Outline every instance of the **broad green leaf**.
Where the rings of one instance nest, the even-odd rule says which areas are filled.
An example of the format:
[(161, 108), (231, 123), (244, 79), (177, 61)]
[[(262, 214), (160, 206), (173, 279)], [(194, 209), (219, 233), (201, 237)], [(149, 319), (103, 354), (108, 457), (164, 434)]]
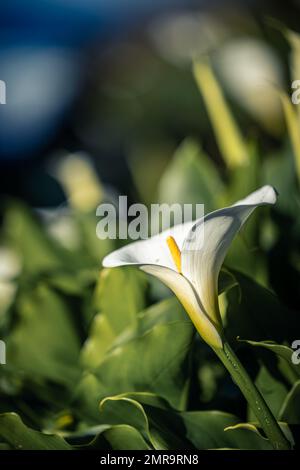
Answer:
[(145, 275), (135, 268), (123, 268), (106, 269), (102, 270), (95, 295), (95, 306), (100, 312), (106, 316), (113, 330), (117, 335), (131, 324), (136, 322), (137, 315), (145, 306), (144, 300), (145, 290), (147, 283)]
[(159, 394), (177, 408), (181, 406), (185, 390), (188, 370), (187, 361), (194, 333), (194, 329), (191, 323), (183, 321), (157, 325), (143, 336), (135, 339), (113, 350), (112, 352), (95, 372), (96, 377), (103, 383), (107, 384), (110, 390), (118, 392), (139, 391), (147, 391)]
[(24, 424), (19, 416), (14, 413), (5, 413), (0, 415), (0, 438), (3, 440), (14, 449), (19, 450), (72, 450), (72, 448), (64, 439), (57, 435), (44, 434), (28, 427)]
[(300, 380), (294, 384), (292, 388), (287, 395), (283, 403), (279, 413), (279, 419), (286, 422), (290, 424), (295, 424), (300, 425)]
[[(251, 423), (239, 423), (236, 425), (227, 427), (224, 431), (235, 431), (246, 430), (255, 434), (258, 436), (257, 442), (256, 449), (267, 450), (273, 450), (272, 446), (268, 439), (262, 435), (260, 429), (257, 424)], [(292, 435), (287, 424), (285, 423), (278, 423), (282, 430), (286, 438), (287, 438), (293, 447), (294, 444), (294, 440)]]
[[(112, 424), (124, 424), (131, 425), (148, 438), (151, 443), (151, 437), (149, 433), (149, 424), (147, 416), (142, 405), (138, 401), (131, 398), (132, 394), (124, 394), (115, 396), (108, 397), (102, 400), (99, 406), (101, 422)], [(138, 396), (146, 395), (148, 394), (134, 394)]]
[(116, 425), (110, 427), (104, 431), (92, 441), (89, 445), (84, 447), (88, 450), (94, 449), (115, 450), (147, 450), (151, 449), (137, 429), (131, 426), (127, 425)]
[(132, 392), (128, 393), (120, 394), (119, 395), (107, 397), (99, 404), (100, 412), (102, 413), (104, 412), (103, 405), (107, 406), (109, 403), (114, 404), (119, 402), (123, 400), (127, 403), (131, 402), (138, 403), (138, 407), (140, 408), (140, 404), (143, 406), (147, 405), (165, 410), (169, 410), (172, 409), (169, 403), (164, 399), (160, 396), (154, 393), (144, 392)]
[(186, 139), (179, 147), (175, 153), (173, 159), (170, 164), (166, 169), (159, 183), (159, 201), (162, 203), (174, 204), (172, 203), (187, 204), (205, 204), (205, 213), (217, 208), (217, 198), (223, 190), (223, 184), (217, 170), (212, 160), (206, 156), (197, 143), (191, 139)]
[(95, 425), (99, 424), (98, 407), (100, 400), (110, 394), (106, 392), (105, 387), (97, 378), (94, 373), (90, 372), (84, 372), (82, 377), (75, 388), (72, 402), (71, 406), (75, 411), (75, 415), (79, 417), (80, 421), (84, 423), (86, 428), (87, 425)]
[(101, 363), (105, 356), (110, 350), (119, 346), (135, 338), (140, 337), (150, 330), (156, 325), (160, 324), (164, 324), (176, 321), (189, 321), (189, 318), (177, 298), (173, 296), (151, 306), (137, 314), (136, 323), (130, 325), (126, 328), (117, 336), (111, 327), (107, 316), (99, 314), (94, 318), (90, 335), (86, 341), (82, 350), (82, 357), (83, 365), (88, 368), (95, 368)]
[(152, 305), (138, 314), (137, 319), (137, 325), (131, 326), (124, 330), (113, 342), (112, 347), (115, 348), (135, 338), (142, 336), (158, 324), (166, 324), (178, 321), (190, 322), (190, 320), (182, 305), (175, 296), (173, 296)]
[(107, 351), (112, 347), (113, 343), (116, 338), (116, 334), (113, 330), (110, 324), (109, 320), (107, 316), (102, 314), (98, 314), (94, 317), (89, 336), (85, 342), (81, 352), (81, 361), (84, 367), (89, 368), (95, 368), (100, 364), (104, 357)]
[(121, 396), (109, 397), (100, 404), (100, 414), (102, 419), (114, 423), (125, 423), (134, 427), (140, 431), (155, 449), (164, 450), (187, 449), (201, 449), (224, 448), (224, 447), (249, 449), (254, 448), (270, 448), (269, 443), (264, 441), (246, 431), (242, 430), (234, 435), (227, 434), (224, 430), (227, 426), (231, 426), (238, 423), (238, 418), (230, 414), (217, 411), (176, 412), (167, 406), (155, 395), (143, 394), (128, 394)]
[(138, 313), (144, 308), (145, 302), (146, 279), (143, 273), (136, 269), (129, 268), (122, 268), (120, 269), (105, 269), (101, 272), (94, 296), (94, 306), (95, 310), (101, 312), (94, 319), (91, 328), (90, 334), (83, 347), (81, 354), (81, 360), (83, 365), (88, 368), (93, 368), (100, 364), (106, 353), (113, 345), (114, 340), (125, 330), (131, 327), (135, 330), (138, 320)]
[[(255, 383), (259, 390), (263, 396), (268, 406), (276, 418), (279, 418), (279, 413), (288, 391), (287, 386), (277, 378), (271, 375), (271, 374), (265, 366), (262, 366), (256, 378)], [(251, 421), (256, 421), (255, 415), (250, 408), (249, 413), (248, 419)]]
[[(125, 423), (133, 426), (140, 431), (151, 445), (156, 449), (167, 449), (194, 448), (184, 437), (177, 434), (172, 426), (168, 427), (164, 422), (169, 415), (159, 415), (163, 410), (161, 402), (157, 396), (152, 394), (128, 394), (111, 397), (103, 400), (100, 405), (100, 411), (102, 422)], [(155, 418), (155, 412), (159, 414)], [(134, 395), (136, 399), (131, 398)], [(138, 399), (140, 399), (142, 403), (139, 402)], [(143, 403), (145, 399), (146, 403)], [(154, 422), (152, 418), (153, 414)]]
[(194, 329), (191, 323), (187, 321), (179, 321), (166, 324), (158, 324), (144, 334), (114, 348), (107, 354), (101, 363), (94, 371), (83, 378), (79, 385), (75, 398), (76, 410), (84, 415), (98, 419), (97, 403), (90, 396), (97, 397), (98, 402), (106, 396), (135, 391), (156, 393), (164, 398), (176, 408), (181, 408), (185, 406), (186, 396), (186, 389), (188, 382), (188, 359), (194, 334)]
[(41, 224), (29, 209), (23, 205), (15, 203), (9, 206), (6, 212), (4, 223), (4, 234), (9, 244), (14, 247), (21, 260), (23, 268), (26, 272), (34, 273), (40, 271), (44, 271), (61, 267), (66, 261), (70, 262), (71, 258), (67, 257), (66, 252), (52, 240), (51, 240), (43, 229)]
[(247, 430), (240, 430), (240, 432), (235, 435), (230, 435), (225, 432), (226, 426), (239, 422), (238, 418), (230, 414), (219, 411), (197, 411), (183, 413), (183, 418), (187, 431), (187, 436), (193, 443), (197, 449), (229, 448), (238, 449), (257, 449), (261, 448), (265, 449), (269, 449), (269, 443), (262, 443), (255, 435), (251, 435)]
[(228, 291), (227, 296), (228, 305), (226, 314), (227, 336), (233, 342), (237, 337), (246, 338), (250, 338), (254, 341), (264, 341), (269, 339), (278, 343), (286, 342), (291, 343), (295, 337), (295, 333), (299, 328), (299, 315), (285, 307), (273, 293), (253, 280), (239, 272), (232, 270), (232, 271), (239, 285)]
[(161, 324), (166, 324), (178, 321), (189, 321), (189, 317), (180, 303), (175, 296), (169, 298), (155, 304), (142, 311), (138, 316), (138, 335), (142, 335), (148, 331), (156, 325)]
[[(289, 379), (295, 381), (300, 375), (300, 365), (296, 365), (292, 363), (292, 355), (294, 351), (289, 347), (285, 345), (281, 345), (276, 343), (272, 341), (261, 341), (239, 340), (255, 347), (260, 347), (268, 350), (274, 353), (277, 357), (280, 363), (283, 363), (282, 370), (284, 367), (284, 371), (286, 370)], [(280, 371), (282, 369), (279, 366)]]
[(12, 331), (7, 339), (7, 361), (10, 365), (24, 372), (26, 376), (46, 380), (50, 380), (65, 385), (71, 386), (78, 377), (79, 372), (78, 364), (80, 345), (72, 317), (72, 313), (61, 297), (44, 284), (40, 284), (30, 290), (24, 290), (18, 299), (16, 307), (17, 317)]

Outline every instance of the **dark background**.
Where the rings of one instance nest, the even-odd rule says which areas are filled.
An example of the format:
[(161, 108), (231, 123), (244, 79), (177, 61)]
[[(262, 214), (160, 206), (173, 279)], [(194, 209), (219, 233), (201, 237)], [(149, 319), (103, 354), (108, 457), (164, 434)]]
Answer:
[[(200, 107), (200, 100), (188, 66), (176, 68), (161, 57), (153, 45), (149, 32), (157, 19), (182, 12), (208, 13), (222, 19), (233, 36), (240, 33), (261, 37), (275, 45), (285, 59), (285, 46), (277, 34), (266, 30), (266, 19), (272, 17), (297, 30), (299, 14), (299, 1), (242, 1), (144, 0), (72, 0), (49, 0), (37, 1), (7, 0), (0, 3), (0, 79), (5, 80), (7, 87), (7, 104), (0, 107), (0, 195), (22, 198), (35, 207), (56, 206), (64, 200), (64, 195), (49, 171), (49, 164), (62, 153), (85, 150), (94, 161), (102, 181), (115, 187), (118, 192), (130, 194), (133, 199), (139, 198), (134, 192), (127, 162), (128, 151), (157, 140), (166, 142), (167, 156), (186, 135), (199, 135), (213, 158), (218, 159), (218, 153)], [(267, 144), (276, 146), (276, 138), (265, 137)]]

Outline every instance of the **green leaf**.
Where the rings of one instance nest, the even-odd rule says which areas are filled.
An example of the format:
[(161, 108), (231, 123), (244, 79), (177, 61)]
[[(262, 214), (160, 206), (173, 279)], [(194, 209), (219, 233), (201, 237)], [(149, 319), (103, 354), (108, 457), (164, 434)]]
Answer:
[(106, 352), (111, 348), (115, 339), (126, 329), (130, 327), (137, 328), (138, 314), (144, 308), (145, 302), (146, 278), (143, 273), (136, 269), (132, 268), (104, 269), (101, 273), (96, 289), (94, 297), (94, 308), (101, 313), (96, 316), (93, 321), (90, 334), (83, 347), (81, 354), (81, 360), (83, 365), (88, 368), (93, 368), (100, 364), (104, 357)]
[(80, 346), (78, 338), (69, 308), (59, 295), (54, 292), (41, 282), (37, 287), (24, 291), (20, 296), (16, 304), (17, 316), (14, 327), (7, 340), (7, 361), (10, 366), (17, 368), (30, 377), (54, 381), (60, 384), (71, 386), (78, 377), (79, 372), (78, 365)]
[(136, 400), (131, 397), (134, 396), (139, 397), (148, 396), (148, 400), (156, 397), (157, 396), (145, 393), (137, 393), (133, 394), (125, 394), (107, 397), (100, 402), (100, 418), (102, 423), (117, 424), (124, 424), (131, 425), (148, 438), (151, 443), (151, 437), (149, 434), (149, 425), (147, 416), (142, 405)]
[[(282, 404), (286, 397), (288, 390), (286, 385), (277, 378), (272, 375), (268, 369), (264, 366), (262, 366), (256, 378), (255, 383), (265, 400), (268, 406), (276, 418), (279, 418), (279, 414)], [(250, 408), (248, 418), (251, 421), (256, 421), (255, 415)]]
[(152, 305), (138, 314), (137, 319), (137, 326), (131, 326), (126, 329), (116, 338), (115, 338), (111, 347), (117, 347), (135, 338), (142, 336), (158, 324), (166, 324), (178, 321), (190, 322), (190, 320), (182, 305), (175, 296), (173, 296)]
[(114, 348), (107, 354), (102, 362), (94, 371), (83, 378), (79, 385), (75, 399), (76, 408), (84, 416), (94, 417), (96, 421), (98, 414), (95, 401), (91, 399), (91, 394), (99, 401), (106, 396), (135, 391), (156, 393), (164, 398), (176, 408), (181, 408), (185, 406), (186, 396), (186, 389), (188, 382), (188, 358), (194, 334), (194, 329), (190, 321), (178, 321), (166, 324), (158, 324), (146, 333)]
[(89, 368), (94, 368), (98, 366), (102, 361), (105, 356), (106, 352), (111, 348), (116, 337), (116, 335), (111, 326), (108, 317), (102, 314), (99, 314), (94, 317), (89, 336), (85, 342), (81, 352), (81, 362), (84, 367)]
[[(236, 425), (227, 427), (224, 431), (239, 431), (243, 429), (255, 434), (258, 437), (256, 441), (257, 442), (256, 449), (267, 450), (274, 450), (267, 438), (262, 435), (260, 429), (256, 424), (252, 423), (239, 423)], [(288, 426), (284, 423), (278, 423), (285, 436), (293, 447), (294, 444), (294, 440)]]
[(208, 158), (193, 139), (186, 139), (179, 147), (174, 155), (173, 159), (160, 180), (159, 189), (159, 202), (173, 204), (173, 203), (188, 204), (205, 204), (205, 212), (209, 212), (217, 207), (217, 197), (223, 190), (223, 184), (217, 170), (212, 160)]
[(28, 427), (23, 423), (19, 416), (14, 413), (5, 413), (0, 415), (0, 438), (2, 439), (14, 449), (21, 450), (72, 450), (72, 447), (62, 438), (56, 435), (44, 434)]
[(287, 395), (283, 403), (279, 413), (279, 419), (286, 422), (290, 424), (300, 424), (300, 380), (294, 384), (292, 388)]
[(259, 341), (243, 340), (239, 339), (239, 341), (244, 342), (253, 346), (265, 348), (273, 352), (278, 356), (281, 357), (290, 363), (293, 350), (287, 346), (283, 345), (280, 345), (272, 341)]
[(272, 341), (260, 341), (240, 340), (238, 341), (244, 342), (252, 346), (256, 347), (260, 347), (266, 349), (270, 351), (276, 355), (280, 364), (283, 365), (278, 369), (283, 369), (283, 373), (285, 372), (290, 380), (293, 381), (300, 377), (300, 365), (292, 364), (292, 355), (294, 351), (289, 347), (285, 345), (281, 345), (276, 343)]
[(231, 270), (237, 281), (238, 285), (226, 293), (228, 304), (226, 315), (226, 323), (227, 331), (226, 335), (230, 343), (238, 337), (245, 338), (250, 338), (254, 341), (264, 341), (269, 338), (278, 343), (286, 342), (291, 343), (294, 339), (295, 333), (299, 328), (299, 315), (281, 304), (278, 298), (272, 292), (248, 277), (239, 272)]
[(184, 394), (187, 376), (182, 367), (187, 366), (187, 360), (194, 334), (194, 329), (190, 322), (173, 322), (175, 323), (157, 325), (150, 331), (143, 336), (135, 339), (113, 350), (112, 352), (95, 372), (98, 379), (103, 383), (107, 383), (109, 389), (123, 392), (132, 391), (147, 391), (159, 394), (175, 406), (180, 407)]
[[(164, 407), (170, 408), (154, 394), (140, 393), (135, 394), (126, 394), (113, 397), (109, 397), (101, 402), (100, 406), (101, 418), (103, 422), (124, 423), (130, 424), (140, 431), (151, 445), (156, 449), (167, 449), (194, 448), (183, 436), (178, 436), (173, 427), (169, 427), (163, 422), (168, 416), (164, 415), (160, 416)], [(155, 417), (155, 412), (159, 415)]]
[(137, 314), (144, 308), (145, 304), (144, 296), (147, 283), (144, 273), (135, 268), (123, 267), (122, 268), (106, 269), (102, 270), (98, 286), (95, 295), (95, 306), (102, 314), (106, 315), (109, 322), (113, 330), (117, 335), (131, 324), (136, 323)]
[(64, 249), (57, 244), (51, 239), (47, 235), (38, 219), (34, 216), (27, 207), (19, 203), (14, 203), (8, 207), (4, 221), (4, 234), (9, 244), (14, 248), (21, 258), (23, 267), (26, 272), (35, 273), (41, 271), (51, 270), (59, 267), (63, 267), (64, 261), (70, 262), (71, 258), (66, 258), (67, 255)]
[(223, 431), (227, 427), (238, 423), (238, 418), (230, 414), (216, 411), (177, 412), (168, 407), (157, 395), (143, 394), (127, 394), (108, 398), (102, 401), (100, 408), (101, 420), (112, 424), (120, 423), (134, 426), (147, 440), (155, 449), (162, 450), (187, 449), (207, 449), (228, 447), (233, 448), (270, 448), (268, 443), (244, 430), (232, 435)]
[(88, 446), (80, 447), (89, 450), (93, 449), (110, 450), (147, 450), (151, 449), (137, 429), (131, 426), (127, 425), (116, 425), (110, 427), (97, 436)]
[(202, 95), (217, 139), (220, 150), (228, 168), (235, 168), (239, 166), (246, 165), (249, 159), (248, 150), (237, 124), (227, 104), (222, 91), (206, 56), (200, 58), (194, 64), (193, 70), (195, 79)]
[(156, 325), (161, 324), (165, 324), (178, 321), (189, 321), (189, 317), (180, 303), (175, 296), (169, 298), (155, 304), (149, 307), (145, 310), (140, 313), (138, 317), (138, 334), (142, 335), (148, 331)]
[(238, 449), (250, 449), (269, 448), (269, 444), (261, 443), (257, 436), (253, 435), (246, 430), (240, 430), (240, 432), (235, 435), (230, 435), (225, 432), (225, 430), (228, 426), (238, 422), (238, 418), (233, 415), (219, 411), (200, 411), (198, 412), (189, 412), (182, 414), (184, 415), (183, 419), (188, 431), (188, 437), (194, 444), (197, 449), (229, 448)]

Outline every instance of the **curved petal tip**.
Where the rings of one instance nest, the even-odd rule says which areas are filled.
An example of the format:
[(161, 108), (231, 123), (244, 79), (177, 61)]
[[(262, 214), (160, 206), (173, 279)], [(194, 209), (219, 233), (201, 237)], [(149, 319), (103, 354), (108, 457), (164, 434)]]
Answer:
[(253, 205), (257, 206), (259, 205), (270, 204), (272, 205), (276, 203), (277, 199), (278, 193), (274, 187), (270, 185), (266, 185), (251, 193), (250, 195), (234, 204), (234, 206), (239, 205)]

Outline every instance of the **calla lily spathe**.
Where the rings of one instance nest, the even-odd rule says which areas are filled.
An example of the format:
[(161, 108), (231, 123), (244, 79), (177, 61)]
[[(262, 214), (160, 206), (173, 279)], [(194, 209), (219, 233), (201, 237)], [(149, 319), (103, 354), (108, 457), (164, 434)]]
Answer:
[(159, 279), (173, 291), (183, 305), (201, 336), (209, 345), (215, 348), (222, 348), (223, 344), (222, 335), (222, 325), (218, 302), (218, 278), (221, 267), (232, 240), (256, 207), (275, 203), (277, 195), (273, 187), (266, 185), (231, 206), (210, 213), (198, 220), (175, 226), (149, 239), (135, 242), (113, 252), (104, 258), (103, 267), (115, 267), (127, 265), (137, 265), (144, 271), (153, 275)]

